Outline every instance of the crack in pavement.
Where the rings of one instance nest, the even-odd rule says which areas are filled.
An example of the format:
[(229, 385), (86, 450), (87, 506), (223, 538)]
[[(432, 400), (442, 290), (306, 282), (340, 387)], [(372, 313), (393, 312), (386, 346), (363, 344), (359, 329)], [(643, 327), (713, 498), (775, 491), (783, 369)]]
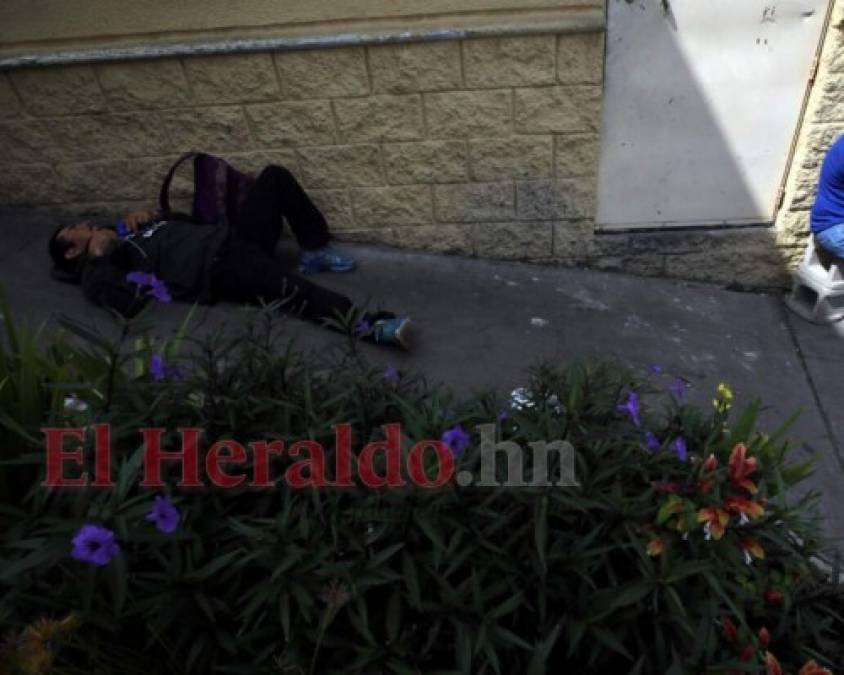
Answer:
[(819, 415), (823, 423), (840, 468), (844, 471), (844, 458), (842, 454), (841, 443), (836, 435), (830, 418), (824, 406), (816, 384), (812, 376), (792, 322), (793, 318), (788, 311), (784, 303), (780, 303), (780, 308), (792, 343), (811, 392)]

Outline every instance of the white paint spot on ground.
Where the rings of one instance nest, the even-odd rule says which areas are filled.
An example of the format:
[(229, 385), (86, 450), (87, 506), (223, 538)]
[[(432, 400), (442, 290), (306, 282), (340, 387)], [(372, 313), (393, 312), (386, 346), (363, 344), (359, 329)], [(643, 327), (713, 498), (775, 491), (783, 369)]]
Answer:
[(744, 353), (743, 351), (743, 356), (748, 360), (753, 362), (757, 361), (759, 357), (759, 353), (751, 351), (745, 351)]
[(555, 287), (556, 291), (576, 301), (575, 308), (586, 309), (600, 311), (607, 311), (611, 308), (603, 302), (592, 296), (588, 290), (582, 289), (572, 293), (567, 289), (560, 287)]
[(636, 315), (629, 315), (625, 318), (624, 327), (626, 329), (646, 329), (651, 328), (651, 325)]
[(518, 286), (518, 283), (514, 281), (508, 280), (507, 282), (506, 280), (506, 285), (512, 287)]
[(549, 322), (545, 319), (540, 317), (532, 317), (530, 321), (531, 325), (537, 327), (544, 327), (548, 326)]
[(531, 276), (531, 281), (534, 282), (538, 282), (540, 281), (539, 277), (533, 276)]

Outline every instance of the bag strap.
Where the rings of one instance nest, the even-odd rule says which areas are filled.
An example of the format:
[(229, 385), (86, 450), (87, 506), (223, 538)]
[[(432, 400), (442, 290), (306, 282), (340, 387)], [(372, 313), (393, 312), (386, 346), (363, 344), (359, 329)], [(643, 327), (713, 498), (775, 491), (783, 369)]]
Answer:
[(161, 187), (159, 198), (159, 206), (162, 214), (170, 213), (169, 192), (170, 185), (174, 175), (179, 166), (187, 159), (196, 157), (202, 153), (193, 152), (189, 152), (182, 155), (172, 166), (166, 175)]

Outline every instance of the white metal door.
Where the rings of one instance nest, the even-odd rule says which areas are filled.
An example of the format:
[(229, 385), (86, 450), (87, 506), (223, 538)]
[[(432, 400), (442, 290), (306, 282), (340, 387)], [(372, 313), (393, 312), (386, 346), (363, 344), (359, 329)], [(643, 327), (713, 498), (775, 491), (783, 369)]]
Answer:
[(602, 229), (771, 222), (775, 213), (775, 201), (784, 174), (829, 0), (608, 0), (608, 27), (597, 225)]

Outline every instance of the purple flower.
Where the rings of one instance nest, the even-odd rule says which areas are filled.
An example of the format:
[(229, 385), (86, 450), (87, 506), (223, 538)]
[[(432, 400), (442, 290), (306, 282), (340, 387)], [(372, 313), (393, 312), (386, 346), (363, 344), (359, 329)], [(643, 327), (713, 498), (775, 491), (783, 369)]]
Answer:
[(172, 297), (164, 282), (155, 278), (149, 292), (157, 301), (164, 303), (168, 303), (172, 302)]
[(637, 394), (632, 391), (629, 394), (628, 399), (625, 403), (617, 406), (616, 410), (620, 412), (627, 412), (636, 427), (641, 427), (640, 411)]
[(455, 457), (460, 457), (468, 446), (470, 441), (470, 435), (463, 430), (461, 425), (457, 425), (442, 434), (441, 440), (451, 451)]
[(653, 432), (647, 431), (645, 434), (645, 445), (648, 451), (655, 452), (659, 450), (661, 446), (660, 442)]
[(119, 238), (123, 239), (130, 235), (131, 231), (127, 225), (123, 220), (117, 223), (115, 230)]
[(150, 286), (156, 278), (154, 274), (140, 271), (134, 271), (126, 274), (126, 280), (135, 284), (141, 287)]
[(672, 395), (680, 401), (684, 399), (685, 391), (687, 386), (687, 382), (681, 378), (676, 378), (673, 383), (669, 386), (669, 390)]
[(685, 441), (682, 437), (678, 437), (673, 443), (673, 447), (679, 459), (684, 462), (687, 461), (688, 457), (687, 446)]
[(392, 366), (388, 366), (385, 370), (383, 374), (384, 379), (394, 384), (398, 384), (401, 378), (401, 374), (396, 368)]
[(151, 512), (146, 515), (146, 520), (153, 522), (159, 531), (166, 534), (172, 534), (178, 527), (180, 520), (180, 513), (167, 496), (156, 495)]
[(155, 381), (162, 381), (168, 379), (179, 379), (182, 375), (178, 368), (168, 366), (164, 358), (161, 354), (154, 354), (150, 360), (150, 373)]
[(368, 333), (372, 330), (372, 325), (370, 321), (364, 320), (359, 320), (355, 325), (353, 329), (353, 335), (358, 336), (364, 335)]
[(115, 541), (114, 533), (109, 529), (95, 525), (85, 524), (77, 533), (72, 540), (73, 548), (71, 555), (76, 560), (99, 566), (107, 565), (120, 550), (119, 546)]
[(155, 354), (151, 357), (150, 364), (150, 372), (154, 380), (161, 381), (166, 378), (166, 365), (163, 356), (159, 354)]
[(498, 414), (498, 421), (503, 422), (509, 419), (510, 415), (509, 411), (505, 409), (502, 409)]
[(648, 367), (648, 371), (652, 374), (661, 374), (663, 371), (663, 367), (657, 364), (650, 364)]
[(134, 283), (138, 286), (141, 291), (147, 289), (146, 294), (151, 295), (156, 298), (159, 302), (168, 303), (173, 300), (164, 282), (160, 280), (152, 273), (147, 273), (139, 271), (127, 273), (126, 277), (127, 281)]

